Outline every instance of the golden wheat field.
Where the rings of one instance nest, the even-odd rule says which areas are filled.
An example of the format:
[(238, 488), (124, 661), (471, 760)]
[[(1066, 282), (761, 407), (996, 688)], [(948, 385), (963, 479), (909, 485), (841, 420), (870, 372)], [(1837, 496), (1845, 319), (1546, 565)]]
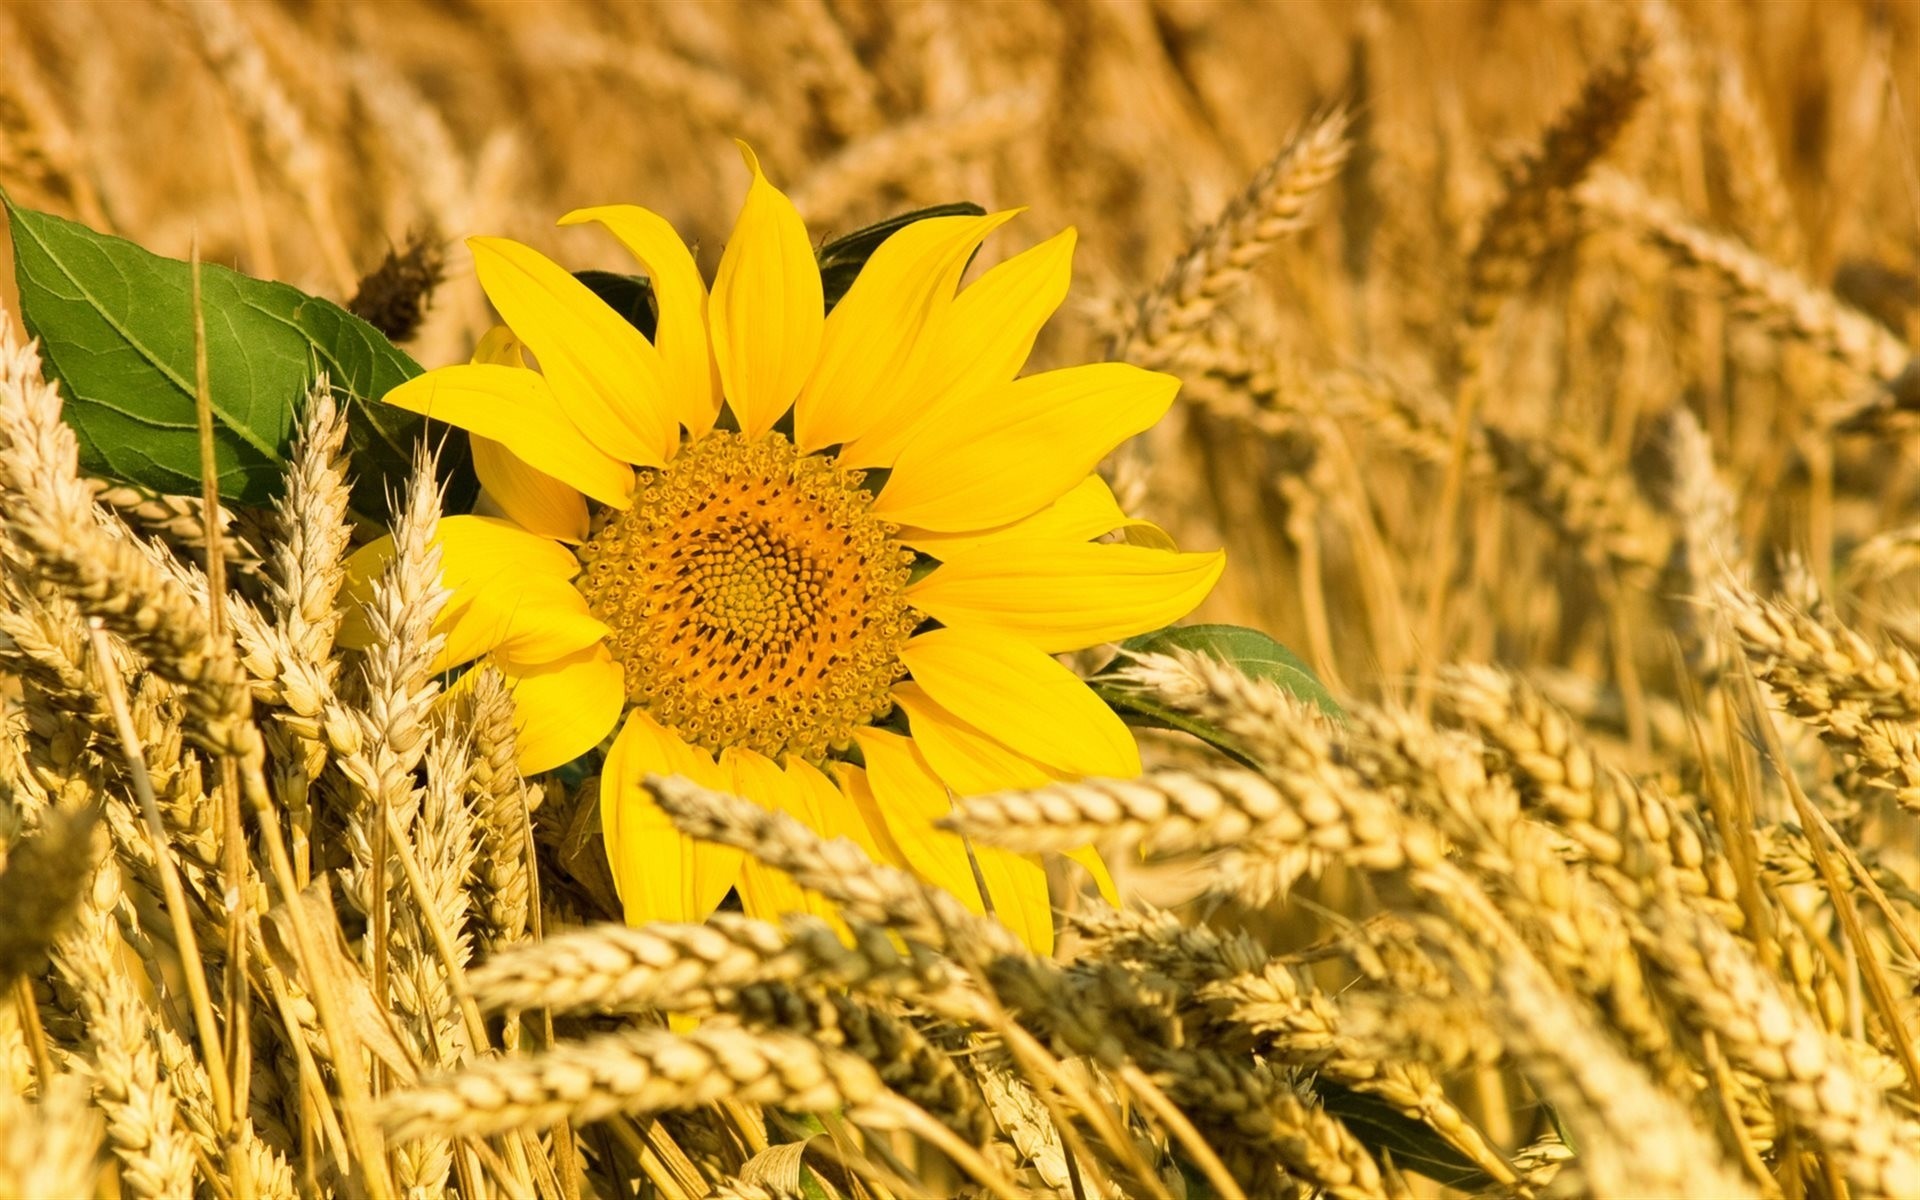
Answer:
[(1873, 2), (1259, 0), (7, 1), (0, 18), (0, 619), (0, 1197), (885, 1200), (1920, 1196), (1920, 359), (1920, 6)]

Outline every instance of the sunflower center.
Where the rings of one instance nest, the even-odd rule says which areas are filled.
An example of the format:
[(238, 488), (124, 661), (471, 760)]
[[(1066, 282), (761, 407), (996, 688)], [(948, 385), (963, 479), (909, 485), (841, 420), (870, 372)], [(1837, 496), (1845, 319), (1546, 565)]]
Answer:
[(817, 456), (803, 456), (779, 433), (752, 440), (717, 430), (687, 445), (663, 470), (644, 471), (629, 511), (613, 514), (581, 549), (580, 589), (595, 615), (610, 627), (609, 649), (622, 665), (629, 698), (688, 741), (715, 752), (735, 744), (775, 757), (790, 751), (817, 762), (891, 707), (890, 688), (905, 672), (898, 653), (919, 619), (904, 599), (913, 555), (893, 539), (894, 527), (872, 515), (860, 474)]

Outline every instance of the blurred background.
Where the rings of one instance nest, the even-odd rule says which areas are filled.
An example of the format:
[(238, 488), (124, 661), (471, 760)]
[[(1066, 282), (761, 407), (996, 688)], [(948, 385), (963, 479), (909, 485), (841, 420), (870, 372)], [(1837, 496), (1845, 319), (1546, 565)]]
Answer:
[(1048, 0), (781, 0), (762, 3), (243, 2), (55, 3), (0, 7), (0, 181), (14, 198), (183, 257), (197, 236), (203, 257), (343, 300), (386, 254), (416, 238), (443, 249), (445, 278), (408, 349), (427, 366), (461, 359), (490, 319), (460, 238), (478, 231), (523, 238), (574, 267), (628, 268), (610, 240), (552, 222), (582, 204), (639, 202), (668, 216), (712, 269), (746, 181), (730, 138), (750, 141), (822, 239), (912, 207), (959, 199), (1031, 209), (985, 250), (988, 263), (1072, 223), (1080, 229), (1076, 291), (1038, 349), (1042, 365), (1105, 356), (1138, 301), (1298, 127), (1343, 106), (1353, 117), (1350, 161), (1315, 201), (1315, 224), (1264, 259), (1253, 285), (1228, 298), (1187, 365), (1186, 403), (1113, 471), (1123, 499), (1194, 547), (1227, 545), (1232, 566), (1203, 616), (1258, 625), (1296, 647), (1339, 689), (1364, 694), (1405, 685), (1430, 639), (1434, 658), (1496, 659), (1530, 671), (1580, 714), (1655, 748), (1689, 604), (1672, 551), (1698, 520), (1665, 491), (1672, 414), (1693, 413), (1738, 504), (1728, 518), (1757, 569), (1832, 591), (1868, 626), (1904, 629), (1908, 541), (1880, 539), (1863, 568), (1851, 551), (1915, 517), (1911, 447), (1880, 421), (1863, 434), (1824, 415), (1872, 387), (1850, 364), (1715, 279), (1680, 271), (1655, 238), (1588, 209), (1541, 241), (1490, 321), (1458, 525), (1435, 529), (1465, 314), (1485, 300), (1469, 266), (1508, 181), (1595, 69), (1636, 45), (1640, 97), (1603, 168), (1903, 340), (1920, 305), (1920, 169), (1914, 150), (1917, 8), (1836, 0), (1754, 4)]

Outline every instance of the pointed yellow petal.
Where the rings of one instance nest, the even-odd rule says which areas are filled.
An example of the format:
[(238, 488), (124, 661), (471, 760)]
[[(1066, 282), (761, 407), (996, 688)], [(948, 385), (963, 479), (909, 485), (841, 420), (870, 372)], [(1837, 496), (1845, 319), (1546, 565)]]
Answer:
[(899, 540), (943, 562), (974, 553), (991, 553), (994, 546), (1007, 542), (1044, 539), (1066, 542), (1083, 542), (1138, 523), (1124, 514), (1106, 483), (1097, 475), (1090, 475), (1043, 509), (1026, 518), (982, 532), (946, 533), (914, 529), (902, 530)]
[(607, 504), (621, 508), (628, 507), (635, 479), (630, 467), (600, 450), (569, 421), (543, 375), (528, 369), (492, 364), (463, 364), (432, 370), (389, 391), (384, 399), (388, 404), (463, 428), (476, 435), (503, 443), (526, 463)]
[[(857, 795), (869, 791), (912, 870), (933, 885), (954, 894), (975, 914), (991, 913), (1038, 953), (1050, 953), (1054, 938), (1044, 870), (1038, 858), (967, 843), (962, 837), (935, 827), (934, 822), (952, 811), (947, 789), (915, 747), (914, 741), (874, 727), (858, 731), (855, 738), (868, 764), (864, 774), (850, 767), (846, 773), (850, 791)], [(982, 901), (974, 863), (987, 886), (989, 901)]]
[(1063, 852), (1065, 856), (1086, 869), (1091, 876), (1099, 893), (1106, 902), (1115, 907), (1122, 907), (1117, 887), (1106, 864), (1096, 849), (1088, 846)]
[(978, 217), (959, 216), (922, 219), (895, 232), (878, 247), (826, 321), (817, 366), (799, 396), (795, 413), (795, 442), (804, 453), (853, 440), (903, 409), (914, 408), (927, 400), (912, 383), (931, 348), (926, 335), (941, 323), (966, 263), (988, 234), (1018, 213), (1014, 210)]
[(1066, 493), (1121, 441), (1150, 427), (1166, 412), (1180, 383), (1175, 378), (1119, 363), (1101, 363), (1063, 369), (1024, 378), (985, 394), (920, 431), (900, 452), (872, 510), (887, 520), (937, 531), (984, 530), (1029, 516)]
[(623, 462), (661, 467), (677, 446), (678, 428), (663, 391), (661, 357), (642, 335), (571, 274), (531, 248), (504, 238), (470, 237), (478, 278), (494, 306), (519, 338), (532, 351), (561, 409), (595, 447)]
[(504, 660), (498, 661), (514, 700), (517, 752), (521, 771), (529, 775), (555, 768), (580, 756), (600, 743), (616, 725), (624, 698), (624, 678), (620, 667), (602, 644), (596, 643), (570, 655), (529, 668)]
[(786, 781), (778, 765), (758, 752), (740, 746), (729, 746), (722, 751), (718, 764), (723, 782), (721, 787), (742, 798), (752, 800), (769, 809), (783, 809), (781, 801), (786, 791)]
[(474, 470), (485, 492), (509, 519), (532, 533), (555, 540), (577, 544), (585, 541), (590, 530), (586, 502), (578, 491), (550, 475), (526, 464), (502, 443), (476, 435), (470, 438)]
[[(511, 522), (489, 517), (462, 515), (439, 519), (435, 539), (441, 550), (441, 585), (453, 593), (448, 606), (461, 605), (503, 573), (570, 579), (578, 572), (579, 563), (565, 546), (522, 529)], [(388, 534), (359, 549), (347, 559), (341, 597), (344, 618), (338, 640), (349, 648), (363, 648), (371, 642), (371, 631), (366, 621), (365, 605), (371, 600), (374, 582), (393, 556), (393, 538)]]
[(958, 295), (927, 333), (928, 354), (911, 389), (910, 403), (896, 406), (841, 452), (842, 463), (856, 466), (888, 466), (910, 438), (926, 423), (938, 421), (951, 407), (1014, 378), (1026, 360), (1040, 329), (1062, 302), (1068, 290), (1076, 234), (1072, 228), (995, 266)]
[(1035, 648), (1006, 636), (948, 627), (917, 635), (901, 650), (901, 657), (914, 679), (934, 701), (987, 736), (1055, 771), (1070, 775), (1130, 777), (1140, 773), (1138, 749), (1128, 728), (1068, 669)]
[[(1042, 787), (1056, 778), (1039, 765), (990, 738), (935, 703), (911, 680), (895, 686), (893, 697), (909, 717), (914, 744), (928, 764), (957, 795), (966, 796), (1002, 790)], [(1090, 846), (1064, 852), (1089, 871), (1104, 898), (1118, 906), (1118, 892), (1103, 861)]]
[(534, 664), (562, 658), (606, 638), (610, 629), (591, 615), (584, 599), (568, 581), (535, 575), (506, 584), (483, 587), (456, 597), (435, 620), (434, 630), (446, 638), (430, 669), (435, 672), (444, 671), (495, 650), (519, 663)]
[(789, 811), (827, 838), (843, 837), (855, 842), (874, 862), (890, 862), (889, 846), (883, 846), (884, 826), (876, 830), (873, 815), (817, 768), (798, 758), (789, 755), (784, 769), (790, 786), (786, 796), (795, 805)]
[(996, 545), (990, 554), (967, 555), (941, 565), (909, 587), (907, 594), (914, 607), (944, 624), (1004, 634), (1051, 653), (1082, 648), (1163, 627), (1192, 611), (1208, 595), (1224, 568), (1225, 553), (1171, 553), (1127, 545), (1025, 541)]
[(1020, 937), (1029, 950), (1044, 957), (1051, 954), (1054, 942), (1054, 923), (1044, 866), (1038, 856), (1018, 854), (995, 847), (976, 845), (972, 847), (989, 895), (993, 916)]
[(850, 763), (831, 763), (837, 785), (865, 826), (874, 844), (874, 857), (876, 861), (911, 870), (912, 865), (892, 833), (888, 821), (875, 800), (865, 770)]
[(974, 913), (984, 913), (985, 906), (976, 883), (964, 839), (934, 826), (934, 822), (949, 815), (952, 809), (948, 790), (908, 738), (876, 728), (862, 728), (854, 736), (866, 762), (864, 780), (892, 838), (915, 873), (962, 900)]
[(660, 314), (654, 339), (663, 367), (662, 378), (670, 411), (696, 437), (711, 429), (720, 407), (719, 380), (711, 353), (708, 326), (708, 293), (692, 254), (669, 222), (651, 211), (633, 205), (613, 205), (578, 210), (560, 218), (561, 226), (598, 221), (623, 243), (647, 271)]
[(510, 328), (504, 325), (496, 325), (480, 338), (469, 360), (475, 364), (489, 364), (521, 368), (526, 367), (522, 345)]
[(803, 222), (791, 202), (766, 180), (752, 151), (741, 143), (742, 154), (753, 177), (745, 202), (721, 258), (709, 304), (711, 337), (726, 400), (746, 437), (757, 438), (768, 431), (789, 410), (815, 365), (824, 329), (824, 298), (818, 268)]
[(817, 893), (802, 888), (786, 873), (749, 858), (743, 865), (738, 885), (742, 908), (747, 916), (775, 923), (788, 914), (808, 913), (837, 923), (838, 915), (835, 906)]
[[(827, 837), (841, 836), (844, 831), (829, 827), (826, 816), (817, 808), (810, 785), (756, 752), (731, 746), (721, 754), (720, 767), (729, 779), (728, 791), (794, 817), (817, 833)], [(749, 916), (772, 921), (790, 913), (805, 912), (822, 917), (843, 928), (835, 905), (816, 892), (804, 889), (786, 873), (749, 859), (745, 862), (738, 885), (743, 908)]]
[(919, 684), (905, 680), (893, 689), (893, 698), (908, 715), (913, 742), (934, 771), (957, 795), (966, 796), (1008, 789), (1042, 787), (1055, 779), (1036, 763), (1001, 744), (933, 701)]
[(710, 915), (739, 878), (743, 857), (740, 851), (693, 841), (678, 832), (641, 785), (646, 775), (682, 775), (710, 788), (721, 784), (714, 762), (657, 723), (642, 710), (630, 713), (603, 766), (600, 793), (603, 830), (616, 884), (630, 925), (656, 921), (698, 922)]

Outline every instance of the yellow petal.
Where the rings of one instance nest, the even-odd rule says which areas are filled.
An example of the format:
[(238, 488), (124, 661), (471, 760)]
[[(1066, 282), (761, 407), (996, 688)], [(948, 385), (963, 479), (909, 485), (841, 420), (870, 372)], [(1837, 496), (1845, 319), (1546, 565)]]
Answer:
[(824, 300), (818, 266), (801, 218), (790, 201), (766, 180), (751, 149), (739, 144), (753, 179), (719, 265), (709, 305), (712, 343), (727, 402), (746, 437), (757, 438), (770, 430), (792, 405), (815, 365), (824, 327)]
[(799, 396), (795, 413), (795, 442), (804, 453), (853, 440), (902, 410), (917, 407), (926, 399), (912, 383), (931, 348), (926, 334), (941, 323), (967, 261), (988, 234), (1018, 213), (1014, 210), (979, 217), (959, 216), (922, 219), (894, 232), (876, 249), (825, 323), (818, 363)]
[(658, 724), (642, 710), (630, 712), (603, 765), (600, 794), (603, 830), (615, 880), (630, 926), (653, 921), (698, 922), (710, 915), (738, 880), (743, 859), (741, 851), (692, 840), (679, 833), (641, 785), (647, 775), (681, 775), (710, 788), (724, 786), (713, 761)]
[(1044, 957), (1051, 954), (1054, 942), (1054, 925), (1045, 869), (1038, 856), (1019, 854), (995, 847), (976, 845), (972, 847), (989, 895), (993, 916), (1020, 937), (1030, 951)]
[[(467, 602), (475, 592), (502, 574), (550, 576), (564, 581), (578, 573), (579, 563), (565, 546), (522, 529), (511, 522), (489, 517), (461, 515), (441, 518), (437, 523), (435, 539), (441, 550), (441, 585), (453, 593), (448, 603), (453, 607)], [(366, 619), (365, 605), (371, 601), (374, 582), (392, 558), (394, 547), (392, 536), (386, 534), (348, 557), (342, 591), (343, 620), (339, 640), (343, 646), (358, 649), (371, 644), (372, 634)]]
[(677, 445), (678, 429), (663, 389), (661, 360), (651, 343), (581, 282), (535, 250), (506, 238), (470, 237), (478, 278), (492, 303), (517, 336), (533, 352), (561, 410), (596, 447), (619, 461), (661, 467)]
[(611, 506), (628, 507), (634, 483), (633, 471), (626, 464), (606, 454), (576, 428), (563, 411), (543, 375), (529, 369), (493, 364), (465, 364), (439, 368), (408, 381), (386, 393), (385, 403), (447, 423), (504, 444), (524, 462)]
[(569, 582), (549, 576), (532, 575), (509, 583), (504, 581), (457, 595), (437, 617), (433, 629), (445, 638), (430, 670), (443, 672), (494, 650), (525, 665), (560, 659), (606, 638), (610, 629), (590, 614), (585, 600)]
[[(744, 911), (750, 916), (773, 921), (791, 912), (811, 912), (816, 915), (833, 916), (834, 907), (816, 894), (805, 891), (785, 873), (748, 858), (744, 861), (737, 886)], [(718, 766), (727, 782), (724, 789), (771, 809), (786, 812), (805, 821), (804, 806), (793, 794), (793, 785), (777, 764), (755, 751), (731, 746), (722, 752)]]
[(585, 500), (577, 490), (524, 462), (501, 442), (475, 435), (470, 440), (474, 468), (483, 490), (509, 519), (530, 532), (560, 541), (578, 544), (586, 540), (589, 532), (589, 518)]
[(514, 700), (517, 753), (521, 770), (528, 775), (553, 769), (580, 756), (600, 743), (616, 725), (624, 698), (623, 672), (603, 645), (598, 642), (570, 655), (529, 668), (502, 659), (499, 663)]
[[(1044, 869), (1037, 857), (1014, 854), (994, 847), (970, 845), (959, 836), (935, 827), (932, 823), (952, 811), (948, 790), (918, 751), (914, 741), (883, 730), (871, 728), (858, 731), (855, 737), (867, 762), (864, 780), (849, 770), (850, 791), (871, 787), (871, 794), (910, 867), (930, 883), (952, 893), (977, 915), (990, 912), (1039, 954), (1051, 953), (1053, 925)], [(974, 864), (987, 887), (988, 901), (982, 900)]]
[(884, 827), (877, 834), (872, 813), (859, 805), (856, 800), (817, 768), (797, 757), (787, 756), (785, 771), (789, 786), (785, 798), (795, 806), (788, 810), (814, 830), (829, 838), (843, 837), (855, 842), (874, 862), (890, 862), (890, 847), (881, 843)]
[(522, 344), (509, 327), (497, 324), (481, 337), (472, 353), (470, 361), (475, 364), (489, 364), (521, 368), (526, 367)]
[(1107, 866), (1098, 851), (1090, 846), (1063, 851), (1066, 857), (1085, 868), (1091, 876), (1099, 893), (1106, 902), (1115, 907), (1121, 907), (1121, 901), (1116, 884)]
[(995, 740), (933, 701), (919, 684), (905, 680), (893, 688), (893, 698), (908, 715), (913, 742), (933, 770), (957, 795), (966, 796), (1008, 789), (1040, 788), (1056, 778), (1036, 763)]
[(775, 923), (788, 914), (806, 913), (823, 918), (836, 925), (840, 923), (836, 906), (818, 893), (802, 888), (786, 873), (749, 858), (743, 864), (738, 884), (741, 906), (747, 916)]
[(967, 555), (941, 565), (909, 587), (906, 595), (917, 610), (945, 624), (1004, 634), (1051, 653), (1082, 648), (1163, 627), (1191, 612), (1208, 595), (1224, 568), (1224, 552), (1174, 553), (1126, 545), (1028, 540), (995, 545), (990, 553)]
[(936, 531), (985, 530), (1029, 516), (1066, 493), (1121, 441), (1152, 426), (1167, 410), (1179, 385), (1177, 378), (1118, 363), (1101, 363), (1063, 369), (1027, 377), (982, 395), (920, 431), (899, 453), (872, 511), (890, 521)]
[(466, 515), (442, 517), (436, 525), (436, 541), (441, 548), (444, 585), (457, 591), (506, 571), (525, 571), (569, 580), (579, 573), (579, 562), (565, 546), (522, 529), (509, 521)]
[(831, 764), (838, 787), (863, 822), (874, 844), (874, 860), (910, 869), (912, 865), (892, 833), (887, 819), (874, 799), (865, 770), (850, 763), (836, 762)]
[[(949, 815), (952, 807), (948, 789), (908, 738), (878, 728), (862, 728), (855, 735), (866, 764), (864, 779), (883, 818), (887, 831), (916, 875), (960, 898), (975, 914), (985, 911), (963, 838), (936, 827), (934, 822)], [(849, 771), (849, 781), (859, 782)]]
[(1051, 504), (1026, 518), (982, 532), (946, 533), (913, 529), (902, 530), (899, 540), (943, 562), (975, 552), (989, 553), (1000, 543), (1043, 538), (1066, 542), (1086, 541), (1119, 529), (1142, 523), (1126, 517), (1103, 478), (1091, 474)]
[(611, 205), (574, 211), (559, 220), (562, 226), (592, 221), (600, 223), (622, 242), (647, 271), (659, 313), (654, 339), (663, 367), (662, 378), (670, 411), (696, 437), (712, 428), (720, 406), (719, 382), (710, 347), (707, 291), (692, 254), (668, 221), (651, 211), (633, 205)]
[(960, 293), (927, 333), (928, 353), (913, 385), (912, 403), (896, 406), (841, 452), (843, 464), (859, 466), (887, 465), (926, 422), (939, 421), (948, 409), (979, 393), (1010, 382), (1025, 363), (1038, 332), (1062, 302), (1068, 290), (1076, 233), (1070, 228), (994, 267)]
[(718, 763), (724, 789), (742, 798), (752, 800), (768, 809), (783, 809), (782, 801), (787, 785), (779, 766), (767, 757), (745, 747), (729, 746), (722, 751)]
[[(927, 763), (957, 795), (966, 796), (1001, 790), (1035, 788), (1051, 783), (1055, 777), (1030, 759), (1016, 753), (933, 702), (917, 684), (907, 680), (894, 688), (893, 697), (909, 717), (913, 741)], [(1104, 898), (1111, 904), (1119, 905), (1117, 889), (1100, 855), (1089, 846), (1064, 852), (1089, 871)]]
[(1055, 771), (1070, 775), (1129, 777), (1139, 774), (1138, 748), (1125, 725), (1072, 672), (1042, 652), (1013, 638), (949, 626), (918, 635), (901, 650), (901, 658), (915, 680), (933, 701), (993, 739)]

